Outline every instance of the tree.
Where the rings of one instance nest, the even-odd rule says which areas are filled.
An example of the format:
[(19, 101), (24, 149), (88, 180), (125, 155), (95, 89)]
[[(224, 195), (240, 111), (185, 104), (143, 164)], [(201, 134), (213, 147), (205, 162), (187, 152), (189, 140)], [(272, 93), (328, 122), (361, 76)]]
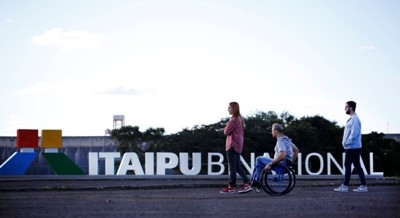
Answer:
[(302, 146), (302, 151), (307, 153), (316, 152), (324, 153), (329, 152), (338, 155), (343, 152), (341, 144), (343, 129), (338, 126), (336, 122), (332, 122), (326, 119), (321, 116), (313, 116), (311, 117), (303, 117), (297, 120), (298, 119), (293, 120), (287, 127), (285, 132), (297, 143)]
[(270, 111), (266, 113), (264, 112), (257, 112), (251, 115), (245, 119), (246, 126), (245, 131), (244, 147), (243, 154), (247, 155), (252, 152), (256, 152), (256, 155), (261, 155), (268, 151), (272, 151), (275, 141), (272, 137), (271, 132), (271, 127), (273, 123), (282, 123), (282, 121), (275, 112)]
[(362, 149), (363, 156), (367, 156), (369, 152), (374, 152), (374, 162), (376, 171), (383, 171), (385, 174), (385, 176), (400, 176), (400, 166), (398, 163), (398, 159), (400, 155), (400, 142), (398, 142), (393, 139), (388, 139), (384, 138), (384, 133), (371, 132), (370, 134), (364, 135), (362, 139), (363, 147), (367, 149)]
[[(247, 158), (253, 151), (257, 156), (267, 152), (272, 154), (276, 141), (271, 135), (271, 127), (273, 123), (280, 123), (284, 125), (285, 134), (289, 136), (304, 155), (314, 152), (323, 154), (328, 152), (337, 158), (341, 158), (344, 151), (342, 144), (343, 127), (339, 127), (336, 122), (330, 121), (321, 116), (309, 116), (298, 119), (287, 112), (283, 112), (279, 116), (273, 111), (265, 112), (259, 111), (245, 118), (246, 127), (245, 130), (244, 147), (242, 155)], [(165, 132), (163, 128), (149, 128), (144, 132), (140, 132), (138, 126), (126, 126), (113, 130), (111, 134), (112, 138), (118, 141), (118, 149), (121, 153), (130, 152), (136, 152), (142, 160), (146, 151), (157, 152), (167, 151), (176, 153), (185, 152), (191, 153), (198, 152), (202, 152), (202, 162), (206, 164), (207, 152), (214, 152), (225, 153), (225, 142), (226, 138), (223, 132), (225, 126), (229, 118), (224, 118), (215, 124), (195, 126), (190, 129), (186, 128), (176, 134), (164, 135)], [(374, 162), (378, 171), (383, 171), (387, 176), (400, 175), (400, 165), (396, 163), (400, 153), (400, 143), (390, 139), (383, 139), (384, 134), (373, 132), (362, 136), (363, 147), (362, 152), (362, 157), (368, 157), (370, 151), (374, 153)], [(318, 163), (312, 165), (318, 166)]]
[(138, 126), (124, 126), (120, 128), (112, 130), (111, 137), (118, 142), (117, 151), (121, 152), (122, 154), (128, 152), (134, 152), (138, 154), (139, 159), (143, 160), (145, 151), (150, 149), (154, 150), (158, 143), (162, 138), (165, 131), (164, 128), (149, 128), (144, 132), (140, 132)]

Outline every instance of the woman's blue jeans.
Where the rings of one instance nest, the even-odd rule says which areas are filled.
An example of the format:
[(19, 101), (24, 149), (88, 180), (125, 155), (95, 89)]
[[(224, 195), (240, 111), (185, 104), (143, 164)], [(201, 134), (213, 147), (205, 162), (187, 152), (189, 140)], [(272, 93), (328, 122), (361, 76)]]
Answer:
[(238, 173), (241, 177), (243, 181), (243, 183), (247, 183), (250, 181), (245, 172), (242, 168), (240, 164), (240, 154), (235, 151), (233, 147), (231, 147), (227, 152), (230, 175), (230, 178), (229, 185), (233, 187), (237, 186), (236, 185), (236, 174)]

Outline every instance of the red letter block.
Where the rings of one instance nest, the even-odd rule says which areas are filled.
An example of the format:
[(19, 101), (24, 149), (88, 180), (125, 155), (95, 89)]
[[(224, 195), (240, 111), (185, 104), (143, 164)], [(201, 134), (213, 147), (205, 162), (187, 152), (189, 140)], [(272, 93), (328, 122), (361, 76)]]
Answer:
[(16, 147), (19, 148), (37, 148), (38, 146), (38, 130), (36, 129), (18, 129), (17, 132), (17, 136)]

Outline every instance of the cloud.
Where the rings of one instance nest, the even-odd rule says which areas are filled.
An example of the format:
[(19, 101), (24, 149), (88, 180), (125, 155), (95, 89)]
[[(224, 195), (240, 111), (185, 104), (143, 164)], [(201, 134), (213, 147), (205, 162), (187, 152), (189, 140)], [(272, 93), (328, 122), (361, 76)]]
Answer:
[(21, 89), (16, 91), (15, 94), (18, 95), (33, 95), (40, 94), (46, 92), (52, 88), (52, 85), (49, 83), (40, 83), (32, 86)]
[(126, 88), (123, 86), (118, 86), (113, 89), (97, 93), (99, 94), (106, 95), (140, 95), (150, 93), (155, 91), (152, 90), (139, 90), (131, 88)]
[(360, 46), (356, 49), (361, 50), (375, 50), (378, 49), (374, 46), (370, 45), (367, 46), (363, 45), (365, 46)]
[(90, 49), (94, 49), (101, 45), (104, 41), (104, 37), (102, 34), (83, 31), (78, 31), (74, 30), (70, 31), (64, 31), (59, 28), (54, 28), (49, 30), (38, 36), (34, 36), (31, 42), (37, 45), (49, 46), (53, 46), (57, 47), (61, 49), (72, 49), (77, 48)]
[(13, 23), (17, 22), (16, 21), (12, 19), (7, 19), (3, 22), (7, 24)]
[(33, 84), (31, 86), (25, 87), (14, 92), (15, 95), (22, 96), (30, 95), (30, 96), (47, 94), (45, 95), (69, 96), (80, 95), (80, 97), (83, 93), (87, 95), (95, 94), (100, 95), (137, 95), (150, 94), (156, 92), (156, 90), (148, 89), (143, 89), (127, 88), (123, 85), (115, 86), (109, 89), (105, 89), (105, 84), (100, 82), (93, 85), (88, 89), (88, 85), (91, 81), (80, 81), (64, 80), (57, 82), (45, 82)]
[[(83, 81), (78, 82), (69, 80), (62, 80), (64, 81), (56, 82), (47, 82), (37, 83), (27, 87), (18, 90), (13, 93), (16, 95), (23, 96), (27, 95), (36, 96), (45, 94), (48, 95), (56, 95), (60, 96), (77, 95), (77, 94), (82, 95), (83, 91), (81, 90), (87, 90), (87, 85), (88, 84)], [(88, 91), (85, 93), (89, 93)]]
[(12, 24), (16, 22), (15, 20), (11, 19), (8, 19), (0, 21), (0, 33), (1, 33), (5, 32), (7, 27), (11, 26)]

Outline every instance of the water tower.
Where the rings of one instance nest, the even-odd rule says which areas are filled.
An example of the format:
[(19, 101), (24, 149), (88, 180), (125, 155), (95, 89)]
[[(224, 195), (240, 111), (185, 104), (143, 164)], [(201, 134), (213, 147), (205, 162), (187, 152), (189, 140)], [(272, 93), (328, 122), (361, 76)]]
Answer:
[(117, 129), (122, 127), (125, 126), (125, 120), (124, 115), (114, 115), (113, 118), (113, 129)]

